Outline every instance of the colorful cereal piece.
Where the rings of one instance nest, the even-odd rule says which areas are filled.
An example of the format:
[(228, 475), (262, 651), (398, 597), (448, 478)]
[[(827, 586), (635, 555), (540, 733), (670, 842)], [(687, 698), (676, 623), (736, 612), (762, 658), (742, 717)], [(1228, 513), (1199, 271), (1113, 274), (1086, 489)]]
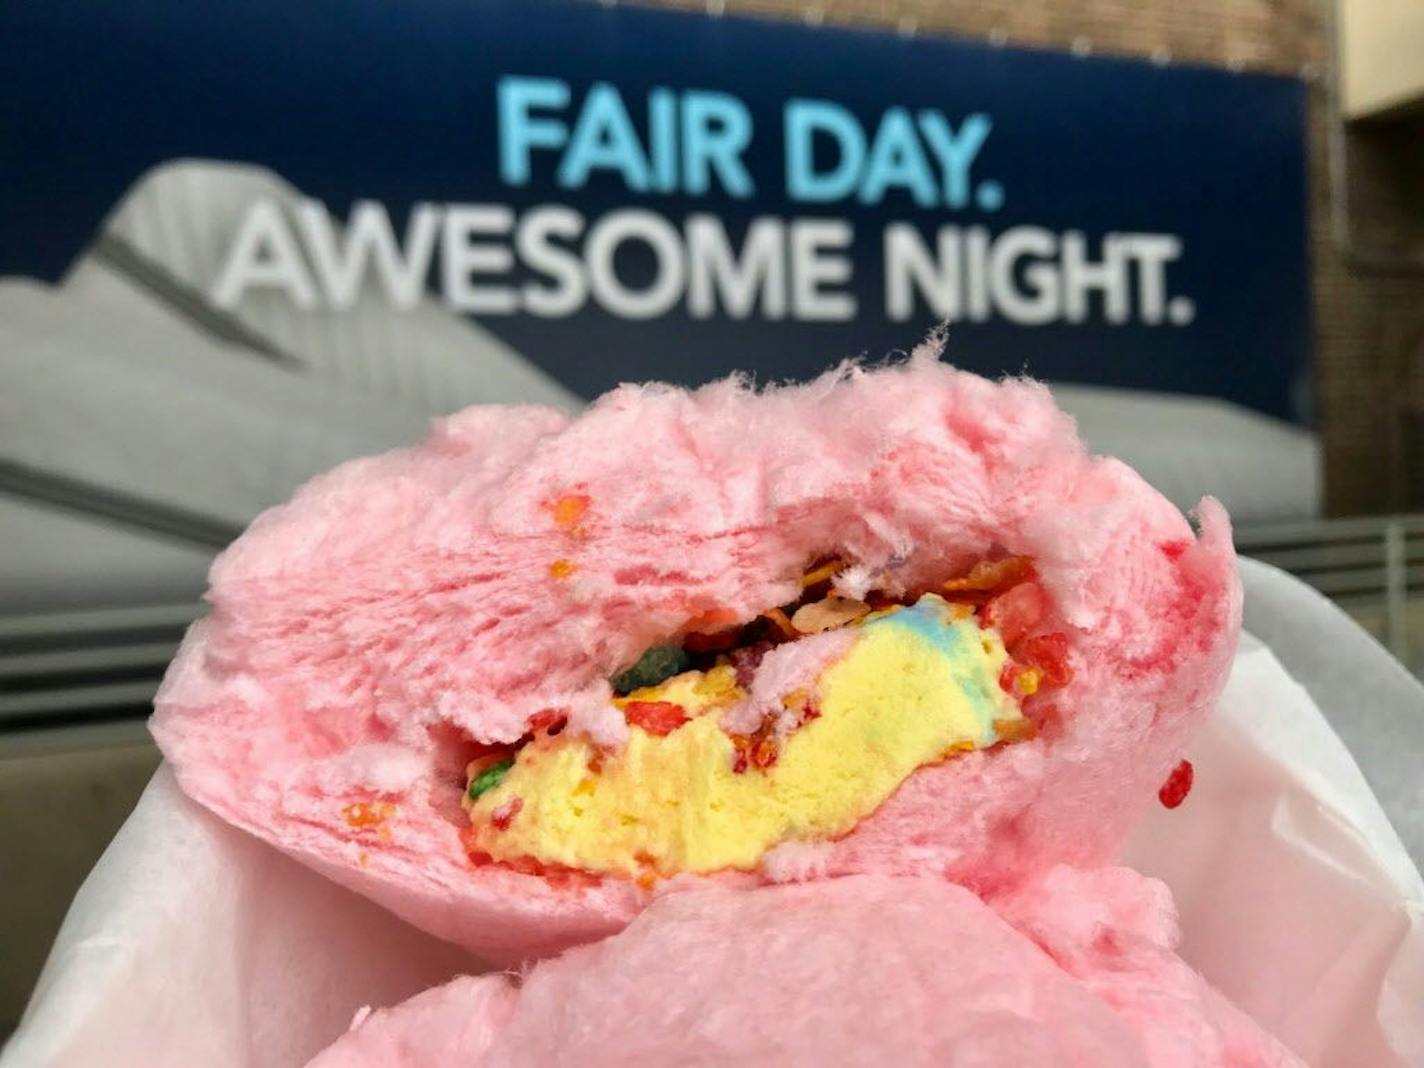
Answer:
[(666, 736), (689, 721), (684, 709), (675, 703), (664, 701), (634, 701), (627, 704), (624, 709), (625, 718), (630, 725), (639, 727), (647, 733), (656, 736)]
[(634, 665), (614, 677), (612, 683), (614, 691), (620, 695), (625, 695), (637, 689), (654, 686), (688, 669), (691, 665), (690, 657), (681, 646), (667, 644), (654, 646), (646, 650)]
[(491, 765), (471, 779), (467, 792), (468, 797), (473, 801), (497, 786), (513, 766), (513, 759), (507, 759)]
[(1006, 589), (1031, 577), (1034, 573), (1031, 559), (1024, 556), (1012, 556), (997, 560), (984, 560), (975, 564), (968, 574), (946, 581), (941, 588), (948, 593), (981, 593)]
[(1158, 797), (1162, 805), (1168, 809), (1175, 809), (1185, 800), (1194, 783), (1194, 768), (1190, 761), (1182, 760), (1173, 770), (1159, 791)]

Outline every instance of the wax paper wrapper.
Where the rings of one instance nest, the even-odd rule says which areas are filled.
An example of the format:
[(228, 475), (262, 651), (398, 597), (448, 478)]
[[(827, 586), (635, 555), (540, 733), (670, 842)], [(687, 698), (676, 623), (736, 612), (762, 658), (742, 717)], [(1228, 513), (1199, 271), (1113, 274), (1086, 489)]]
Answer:
[[(1247, 621), (1274, 641), (1281, 656), (1247, 634), (1219, 709), (1192, 749), (1197, 785), (1180, 809), (1154, 811), (1131, 842), (1125, 860), (1170, 884), (1182, 913), (1184, 958), (1310, 1063), (1321, 1068), (1424, 1066), (1424, 882), (1371, 788), (1310, 692), (1332, 697), (1327, 711), (1357, 748), (1382, 750), (1365, 769), (1408, 839), (1424, 841), (1424, 816), (1415, 764), (1424, 752), (1424, 692), (1343, 616), (1284, 576), (1247, 566)], [(184, 797), (164, 767), (77, 896), (20, 1028), (4, 1052), (3, 1066), (298, 1066), (344, 1031), (359, 1008), (395, 1002), (460, 972), (482, 971), (481, 962), (420, 932), (213, 817)], [(1311, 691), (1287, 673), (1281, 661), (1290, 663)]]

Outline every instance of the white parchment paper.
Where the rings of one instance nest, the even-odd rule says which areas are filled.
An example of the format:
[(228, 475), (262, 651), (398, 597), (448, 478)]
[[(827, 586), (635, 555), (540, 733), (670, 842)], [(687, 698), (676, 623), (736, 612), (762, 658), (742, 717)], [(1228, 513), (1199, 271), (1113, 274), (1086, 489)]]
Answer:
[[(1316, 1068), (1424, 1066), (1424, 882), (1345, 747), (1307, 694), (1263, 644), (1245, 634), (1221, 706), (1188, 755), (1197, 773), (1188, 801), (1174, 812), (1156, 807), (1139, 828), (1126, 853), (1126, 862), (1169, 883), (1179, 907), (1184, 938), (1181, 954), (1238, 1004)], [(1362, 682), (1362, 715), (1368, 712), (1368, 684)]]
[[(1219, 712), (1193, 748), (1197, 785), (1180, 809), (1153, 811), (1129, 847), (1128, 862), (1169, 882), (1182, 912), (1185, 956), (1225, 992), (1318, 1068), (1424, 1066), (1424, 883), (1346, 749), (1307, 693), (1260, 642), (1245, 638)], [(4, 1068), (43, 1066), (298, 1066), (340, 1034), (361, 1005), (386, 1005), (478, 964), (217, 820), (183, 797), (166, 768), (158, 772), (135, 812), (80, 890), (26, 1015), (3, 1057)], [(1370, 698), (1368, 685), (1357, 691), (1365, 715)]]

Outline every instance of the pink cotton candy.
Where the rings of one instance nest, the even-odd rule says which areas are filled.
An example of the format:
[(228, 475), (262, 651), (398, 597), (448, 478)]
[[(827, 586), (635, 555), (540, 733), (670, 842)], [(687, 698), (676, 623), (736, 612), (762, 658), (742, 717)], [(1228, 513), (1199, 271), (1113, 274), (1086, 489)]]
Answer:
[(806, 637), (770, 650), (760, 661), (749, 695), (722, 715), (722, 724), (729, 732), (752, 734), (769, 715), (776, 724), (778, 736), (785, 737), (799, 721), (799, 712), (783, 708), (782, 697), (797, 690), (814, 690), (819, 675), (830, 663), (843, 655), (855, 639), (855, 632), (849, 629), (837, 629)]
[(426, 1065), (435, 1068), (475, 1068), (488, 1053), (515, 1012), (519, 993), (505, 975), (480, 978), (462, 977), (422, 993), (392, 1009), (358, 1012), (350, 1033), (311, 1062), (312, 1068), (363, 1068), (401, 1068)]
[[(1167, 949), (1136, 930), (1144, 923), (1129, 901), (1122, 937), (1155, 947), (1137, 956), (1132, 972), (1120, 976), (1100, 953), (1075, 970), (1063, 968), (965, 889), (933, 880), (860, 876), (801, 886), (738, 891), (718, 888), (663, 895), (621, 934), (535, 966), (517, 990), (508, 976), (460, 979), (393, 1009), (376, 1012), (315, 1060), (311, 1068), (446, 1068), (531, 1068), (560, 1065), (625, 1066), (761, 1064), (815, 1066), (848, 1064), (985, 1068), (1291, 1068), (1300, 1062), (1229, 1007)], [(1094, 909), (1094, 940), (1111, 936), (1124, 903), (1111, 895), (1068, 905)], [(1100, 993), (1128, 987), (1132, 1003), (1126, 1012)]]
[(345, 465), (305, 486), (289, 504), (266, 513), (212, 567), (209, 617), (193, 627), (160, 692), (152, 729), (185, 790), (216, 813), (432, 932), (500, 962), (545, 955), (620, 929), (649, 901), (632, 882), (552, 879), (470, 862), (461, 844), (463, 768), (475, 741), (514, 741), (541, 710), (566, 712), (570, 730), (616, 746), (627, 732), (606, 680), (652, 644), (676, 637), (707, 611), (746, 619), (795, 597), (807, 561), (835, 552), (882, 588), (913, 589), (965, 570), (991, 551), (1033, 556), (1053, 608), (1041, 627), (1069, 635), (1073, 682), (1034, 701), (1040, 737), (921, 769), (849, 835), (794, 863), (773, 864), (760, 878), (869, 872), (942, 875), (988, 893), (1063, 863), (1090, 865), (1109, 860), (1182, 753), (1223, 684), (1239, 626), (1240, 597), (1227, 519), (1215, 501), (1202, 502), (1198, 537), (1184, 517), (1120, 462), (1089, 457), (1043, 386), (1017, 379), (997, 384), (947, 367), (926, 350), (902, 365), (869, 371), (849, 366), (804, 385), (756, 392), (732, 379), (691, 392), (659, 385), (615, 389), (574, 420), (539, 408), (473, 408), (440, 423), (424, 445)]
[(1139, 1034), (1153, 1068), (1197, 1068), (1206, 1064), (1239, 1068), (1274, 1068), (1301, 1063), (1174, 954), (1179, 940), (1175, 909), (1166, 885), (1122, 867), (1086, 871), (1059, 867), (991, 902), (1000, 915), (1051, 956), (1065, 972), (1083, 983)]

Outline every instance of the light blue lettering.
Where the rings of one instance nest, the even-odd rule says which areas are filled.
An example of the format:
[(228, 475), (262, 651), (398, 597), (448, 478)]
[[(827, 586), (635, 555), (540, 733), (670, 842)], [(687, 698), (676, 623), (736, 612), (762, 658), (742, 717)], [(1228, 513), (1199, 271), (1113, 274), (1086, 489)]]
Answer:
[(647, 191), (650, 183), (649, 168), (636, 132), (616, 87), (607, 83), (594, 83), (585, 99), (568, 148), (559, 166), (557, 180), (561, 187), (579, 188), (585, 185), (592, 171), (598, 169), (618, 171), (629, 189), (639, 192)]
[(658, 87), (649, 93), (649, 117), (652, 176), (652, 187), (660, 192), (672, 192), (677, 186), (676, 96), (670, 89)]
[(970, 169), (992, 128), (992, 122), (987, 115), (976, 113), (965, 117), (956, 135), (941, 112), (928, 110), (918, 115), (920, 128), (943, 172), (945, 204), (951, 208), (962, 208), (970, 202)]
[[(855, 116), (844, 108), (831, 102), (811, 99), (794, 99), (787, 102), (784, 113), (786, 194), (798, 201), (825, 202), (844, 198), (855, 188), (866, 154), (865, 136)], [(813, 138), (817, 132), (828, 134), (838, 142), (839, 157), (833, 168), (823, 172), (816, 172), (813, 151)]]
[(744, 103), (729, 94), (690, 90), (683, 99), (683, 179), (685, 191), (691, 195), (703, 195), (709, 190), (711, 173), (714, 169), (722, 186), (732, 197), (745, 198), (754, 192), (753, 183), (741, 157), (752, 136), (752, 119)]
[(566, 143), (568, 132), (564, 123), (554, 119), (532, 117), (533, 108), (563, 109), (569, 104), (570, 92), (568, 84), (560, 79), (517, 76), (509, 76), (499, 79), (497, 90), (498, 134), (501, 178), (508, 185), (526, 185), (531, 177), (530, 153), (533, 148), (557, 149)]
[(888, 188), (899, 187), (908, 191), (919, 206), (929, 208), (937, 204), (938, 192), (930, 164), (921, 145), (911, 116), (904, 108), (893, 107), (885, 112), (873, 141), (865, 174), (861, 182), (858, 198), (864, 204), (876, 204), (882, 201)]

